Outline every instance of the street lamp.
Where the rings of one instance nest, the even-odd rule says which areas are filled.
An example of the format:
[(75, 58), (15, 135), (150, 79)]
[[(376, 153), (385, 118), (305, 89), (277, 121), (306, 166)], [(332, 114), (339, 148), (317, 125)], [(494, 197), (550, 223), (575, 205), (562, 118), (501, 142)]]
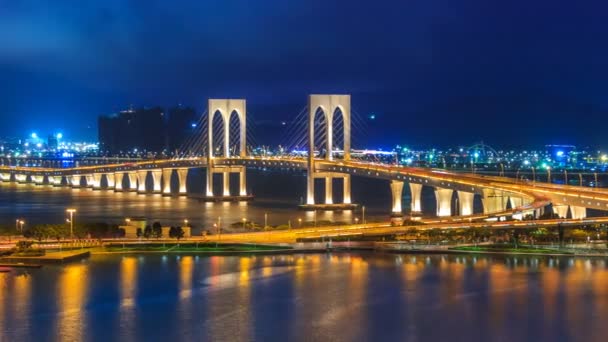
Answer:
[(25, 221), (21, 220), (18, 221), (18, 222), (20, 226), (20, 231), (23, 235), (23, 227), (25, 223)]
[(264, 228), (265, 230), (267, 226), (268, 228), (267, 220), (268, 216), (266, 212), (264, 214)]
[(73, 215), (76, 211), (76, 209), (70, 208), (69, 207), (66, 211), (70, 214), (70, 238), (73, 239)]
[(221, 217), (218, 217), (217, 226), (218, 242), (221, 238)]
[(188, 227), (188, 221), (189, 223), (188, 219), (184, 219), (184, 227)]
[(359, 220), (359, 218), (355, 217), (355, 225), (357, 225)]
[(242, 218), (243, 225), (243, 229), (247, 228), (246, 227), (246, 218)]
[(362, 206), (362, 224), (365, 224), (365, 206)]
[(299, 228), (301, 228), (302, 224), (302, 220), (303, 219), (299, 218), (298, 219)]

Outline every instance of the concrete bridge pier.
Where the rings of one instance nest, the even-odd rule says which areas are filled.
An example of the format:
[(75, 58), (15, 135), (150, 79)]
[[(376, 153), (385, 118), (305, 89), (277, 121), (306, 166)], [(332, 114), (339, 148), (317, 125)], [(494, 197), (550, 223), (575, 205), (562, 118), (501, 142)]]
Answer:
[(148, 170), (140, 170), (136, 172), (137, 178), (137, 192), (141, 194), (147, 193), (146, 192), (146, 180), (148, 172)]
[(587, 214), (587, 211), (585, 207), (574, 206), (570, 206), (570, 208), (571, 214), (573, 219), (582, 219), (586, 218)]
[(247, 196), (246, 179), (246, 168), (244, 167), (243, 166), (241, 170), (239, 173), (239, 196)]
[(11, 180), (11, 174), (9, 173), (0, 173), (0, 180), (4, 182), (10, 182)]
[(79, 188), (80, 186), (81, 179), (81, 175), (70, 175), (68, 181), (69, 179), (69, 185), (74, 188)]
[(48, 181), (50, 185), (55, 186), (61, 186), (62, 184), (62, 176), (48, 176)]
[(92, 186), (94, 190), (101, 190), (101, 181), (103, 174), (104, 173), (94, 173), (92, 176)]
[(504, 192), (499, 190), (491, 189), (482, 189), (482, 198), (483, 208), (484, 214), (500, 212), (506, 210), (506, 204), (508, 199)]
[(402, 195), (404, 183), (403, 181), (392, 180), (390, 184), (392, 196), (392, 208), (391, 215), (402, 216)]
[(560, 218), (567, 218), (569, 206), (567, 205), (558, 205), (554, 204), (552, 207), (553, 213), (557, 215)]
[(451, 216), (451, 209), (453, 190), (451, 189), (439, 188), (435, 188), (435, 192), (437, 207), (437, 216), (442, 217)]
[(230, 181), (229, 183), (230, 177), (230, 173), (228, 172), (222, 172), (223, 182), (223, 187), (222, 196), (225, 197), (230, 197)]
[(329, 205), (333, 204), (333, 178), (331, 177), (325, 177), (325, 204)]
[[(129, 183), (129, 191), (133, 192), (137, 192), (138, 188), (137, 179), (138, 181), (138, 172), (136, 171), (131, 171), (126, 175), (128, 175)], [(144, 187), (145, 189), (145, 185), (144, 183)]]
[(162, 190), (163, 196), (170, 196), (171, 194), (171, 178), (173, 171), (173, 169), (169, 168), (164, 168), (166, 169), (162, 169)]
[[(115, 189), (115, 174), (113, 173), (107, 173), (105, 174), (107, 186), (108, 189)], [(122, 179), (121, 180), (122, 182)]]
[(93, 188), (95, 183), (95, 179), (93, 174), (88, 174), (84, 176), (86, 177), (85, 178), (86, 184), (85, 186), (89, 188)]
[(510, 196), (509, 198), (509, 202), (512, 209), (519, 207), (522, 207), (524, 203), (524, 199), (521, 197), (514, 196)]
[(122, 192), (123, 190), (123, 182), (125, 174), (124, 172), (116, 172), (114, 175), (114, 182), (115, 180), (114, 187), (114, 191), (117, 192)]
[[(207, 172), (206, 191), (206, 197), (208, 197), (210, 198), (214, 196), (213, 189), (213, 168), (210, 164), (207, 168)], [(210, 160), (211, 162), (213, 161), (211, 160)]]
[(468, 216), (473, 214), (474, 193), (462, 191), (457, 191), (458, 199), (458, 204), (459, 216)]
[(153, 193), (157, 193), (157, 194), (161, 193), (162, 190), (161, 185), (162, 176), (162, 172), (161, 168), (156, 170), (152, 170), (151, 172), (153, 180)]
[[(308, 184), (307, 195), (307, 200), (306, 204), (299, 206), (303, 209), (311, 210), (314, 209), (328, 210), (345, 209), (352, 209), (356, 206), (352, 204), (351, 191), (351, 179), (349, 174), (347, 174), (336, 172), (316, 172), (310, 173), (309, 171), (309, 177), (313, 180), (312, 185)], [(315, 193), (314, 188), (314, 179), (323, 179), (325, 186), (325, 199), (324, 204), (316, 204), (314, 199)], [(333, 198), (333, 180), (340, 177), (343, 181), (343, 199), (342, 203), (334, 203)]]
[(351, 191), (351, 178), (350, 174), (345, 174), (343, 178), (343, 203), (346, 204), (352, 204)]
[(179, 187), (178, 191), (180, 195), (184, 196), (187, 195), (187, 177), (189, 170), (188, 168), (181, 168), (177, 170), (178, 179), (179, 183)]
[(421, 200), (422, 184), (410, 183), (409, 184), (411, 195), (411, 215), (414, 216), (419, 216), (422, 214), (421, 205)]

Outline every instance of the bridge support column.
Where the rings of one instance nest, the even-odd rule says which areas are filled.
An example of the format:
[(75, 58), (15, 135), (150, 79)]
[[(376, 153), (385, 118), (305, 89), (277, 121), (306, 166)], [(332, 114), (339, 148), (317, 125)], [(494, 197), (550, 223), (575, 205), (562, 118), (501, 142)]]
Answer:
[(153, 193), (161, 193), (162, 188), (161, 187), (162, 174), (162, 170), (158, 169), (160, 170), (152, 170), (151, 172), (153, 180)]
[(422, 213), (421, 206), (421, 198), (422, 184), (418, 184), (412, 183), (410, 181), (409, 185), (411, 194), (411, 214), (414, 215), (419, 215)]
[(473, 214), (474, 193), (462, 191), (457, 191), (458, 197), (458, 205), (459, 215), (462, 216), (468, 216)]
[(94, 173), (92, 176), (92, 186), (94, 190), (100, 190), (101, 188), (101, 179), (103, 175), (102, 173)]
[(402, 214), (402, 194), (404, 183), (403, 181), (398, 181), (392, 180), (390, 184), (392, 196), (392, 215), (396, 215), (401, 216)]
[(137, 192), (142, 194), (147, 192), (146, 191), (146, 182), (148, 171), (149, 170), (141, 170), (137, 171)]
[(182, 195), (186, 195), (187, 193), (187, 182), (188, 168), (180, 168), (182, 169), (177, 169), (177, 172), (179, 184), (179, 194)]
[(122, 192), (123, 190), (123, 184), (124, 176), (124, 172), (116, 172), (114, 175), (114, 191), (117, 192)]
[(93, 188), (94, 186), (94, 178), (93, 174), (86, 174), (85, 177), (86, 184), (85, 187)]
[(538, 219), (545, 213), (545, 207), (539, 207), (541, 208), (534, 209), (534, 216), (537, 220)]
[(81, 175), (72, 175), (70, 176), (69, 177), (69, 184), (74, 188), (79, 188), (81, 183)]
[(162, 170), (162, 192), (164, 196), (167, 196), (171, 195), (171, 179), (173, 171), (173, 169), (167, 168), (163, 169)]
[[(113, 173), (107, 173), (105, 174), (107, 185), (107, 189), (115, 189), (115, 174)], [(121, 180), (122, 182), (122, 177)]]
[(524, 202), (524, 200), (522, 197), (518, 197), (510, 196), (509, 198), (509, 202), (512, 209), (523, 206)]
[(346, 204), (350, 204), (352, 203), (351, 192), (351, 178), (350, 174), (345, 174), (343, 178), (343, 203)]
[(325, 177), (325, 204), (333, 204), (333, 178), (331, 177)]
[[(214, 196), (213, 185), (213, 169), (211, 165), (208, 165), (207, 170), (206, 192), (206, 194), (207, 197), (212, 197)], [(213, 161), (211, 160), (210, 160), (211, 162)]]
[(560, 218), (567, 218), (569, 205), (555, 205), (555, 203), (552, 207), (553, 209), (553, 213), (557, 215)]
[(224, 172), (222, 173), (223, 177), (223, 191), (222, 195), (225, 197), (229, 197), (230, 195), (230, 173), (228, 172)]
[(240, 172), (239, 170), (239, 196), (247, 196), (246, 179), (246, 169), (244, 166)]
[(435, 188), (435, 192), (437, 207), (437, 216), (442, 217), (447, 216), (451, 216), (451, 202), (453, 193), (453, 189)]
[(587, 214), (587, 211), (585, 207), (575, 206), (570, 206), (570, 208), (571, 214), (573, 219), (582, 219), (586, 218)]
[(48, 176), (49, 181), (49, 185), (50, 184), (54, 186), (61, 186), (62, 184), (62, 176)]
[(315, 204), (314, 183), (314, 170), (312, 170), (311, 162), (309, 162), (309, 169), (307, 173), (307, 197), (306, 204), (309, 205), (313, 205)]
[(128, 171), (129, 187), (129, 191), (136, 192), (138, 188), (137, 187), (137, 180), (138, 176), (137, 171), (130, 171), (129, 173)]
[(482, 189), (483, 195), (482, 199), (484, 214), (501, 212), (506, 209), (506, 204), (507, 198), (504, 193), (504, 192), (492, 189)]

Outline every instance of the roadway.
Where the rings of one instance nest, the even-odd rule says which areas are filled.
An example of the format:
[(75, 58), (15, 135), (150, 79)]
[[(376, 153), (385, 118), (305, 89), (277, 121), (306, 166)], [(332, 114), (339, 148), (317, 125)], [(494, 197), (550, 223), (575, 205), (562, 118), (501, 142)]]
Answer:
[(309, 227), (278, 231), (268, 231), (245, 233), (216, 234), (208, 235), (203, 239), (211, 241), (250, 243), (294, 243), (299, 239), (325, 239), (351, 237), (375, 237), (404, 234), (411, 230), (452, 229), (480, 228), (487, 229), (524, 229), (556, 226), (561, 223), (565, 228), (585, 224), (595, 224), (608, 223), (608, 216), (588, 219), (560, 219), (525, 221), (479, 222), (459, 223), (448, 223), (426, 224), (403, 226), (393, 226), (389, 223), (374, 223), (337, 226)]
[[(520, 210), (529, 210), (545, 206), (550, 203), (561, 205), (567, 205), (604, 210), (608, 210), (608, 190), (604, 189), (526, 181), (511, 178), (452, 172), (444, 170), (417, 168), (364, 162), (336, 160), (332, 161), (317, 159), (315, 163), (315, 170), (321, 172), (331, 172), (348, 173), (352, 175), (359, 176), (418, 183), (439, 188), (450, 188), (455, 190), (479, 193), (484, 189), (492, 189), (520, 196), (527, 205)], [(0, 172), (20, 173), (42, 175), (65, 175), (111, 172), (123, 172), (131, 170), (188, 167), (205, 167), (207, 162), (205, 157), (195, 158), (145, 161), (141, 162), (78, 167), (61, 169), (55, 168), (9, 167), (0, 167)], [(214, 166), (244, 166), (250, 168), (277, 168), (306, 170), (307, 159), (299, 157), (234, 157), (230, 158), (217, 158), (213, 159)]]

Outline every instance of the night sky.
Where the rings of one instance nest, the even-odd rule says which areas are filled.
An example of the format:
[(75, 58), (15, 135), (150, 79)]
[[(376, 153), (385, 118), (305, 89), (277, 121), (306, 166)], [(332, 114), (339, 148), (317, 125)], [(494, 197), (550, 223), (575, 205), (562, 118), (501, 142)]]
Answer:
[[(34, 130), (43, 134), (61, 130), (67, 138), (97, 139), (96, 116), (115, 112), (130, 106), (171, 106), (179, 103), (195, 106), (199, 112), (204, 111), (208, 97), (246, 97), (249, 111), (260, 125), (292, 118), (305, 107), (308, 93), (352, 93), (353, 109), (363, 117), (375, 112), (376, 120), (368, 120), (370, 148), (398, 143), (414, 146), (468, 145), (481, 140), (496, 146), (521, 146), (527, 144), (567, 143), (608, 147), (605, 118), (608, 112), (608, 21), (605, 1), (491, 0), (343, 0), (203, 0), (181, 1), (141, 0), (70, 1), (66, 0), (0, 0), (0, 135), (22, 136)], [(273, 141), (268, 138), (256, 136), (258, 141)]]

